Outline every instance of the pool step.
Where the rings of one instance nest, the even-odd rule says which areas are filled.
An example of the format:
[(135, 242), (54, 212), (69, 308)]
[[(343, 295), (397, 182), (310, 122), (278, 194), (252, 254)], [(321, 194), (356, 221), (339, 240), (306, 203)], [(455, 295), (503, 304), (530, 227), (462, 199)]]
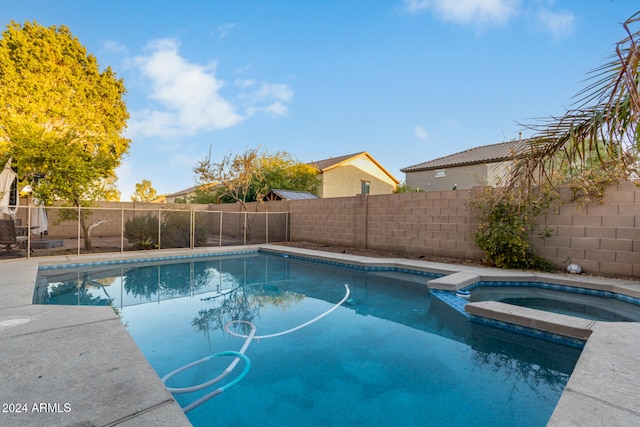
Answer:
[(512, 305), (494, 301), (482, 301), (470, 303), (465, 305), (465, 311), (471, 316), (472, 320), (477, 320), (483, 323), (482, 319), (491, 319), (498, 322), (502, 322), (548, 333), (554, 334), (579, 340), (586, 341), (592, 333), (592, 329), (596, 322), (592, 320)]

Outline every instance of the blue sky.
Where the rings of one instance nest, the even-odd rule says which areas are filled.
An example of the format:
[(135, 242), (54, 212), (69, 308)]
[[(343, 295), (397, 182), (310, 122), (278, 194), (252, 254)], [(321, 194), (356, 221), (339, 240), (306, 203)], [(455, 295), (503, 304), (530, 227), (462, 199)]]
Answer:
[(192, 167), (212, 149), (213, 160), (254, 147), (272, 153), (285, 150), (304, 163), (366, 150), (399, 180), (404, 180), (402, 168), (473, 147), (515, 139), (523, 129), (518, 123), (532, 123), (538, 118), (561, 114), (575, 102), (573, 97), (584, 85), (589, 72), (606, 61), (613, 52), (614, 44), (625, 36), (621, 23), (640, 9), (634, 0), (339, 0), (309, 1), (161, 0), (151, 1), (24, 0), (1, 3), (0, 23), (34, 21), (46, 26), (66, 25), (103, 67), (111, 66), (128, 88), (126, 99), (131, 116), (126, 134), (132, 140), (130, 152), (118, 170), (118, 186), (126, 202), (137, 183), (148, 178), (159, 193), (173, 193), (195, 184)]

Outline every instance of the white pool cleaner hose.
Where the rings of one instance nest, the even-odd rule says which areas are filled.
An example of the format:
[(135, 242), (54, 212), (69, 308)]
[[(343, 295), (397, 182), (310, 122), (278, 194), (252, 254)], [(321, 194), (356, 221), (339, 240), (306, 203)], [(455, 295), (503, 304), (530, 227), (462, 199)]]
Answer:
[[(280, 332), (272, 334), (259, 336), (253, 336), (252, 338), (257, 340), (271, 338), (280, 336), (285, 335), (303, 328), (319, 320), (334, 311), (348, 299), (350, 295), (350, 290), (349, 285), (345, 284), (346, 293), (342, 300), (340, 301), (331, 308), (318, 316), (302, 324), (290, 329)], [(230, 330), (229, 327), (232, 323), (244, 322), (242, 321), (234, 321), (227, 322), (224, 326), (225, 331), (229, 334), (241, 338), (245, 338), (249, 339), (250, 335), (244, 335), (236, 333)], [(243, 323), (249, 323), (248, 321)]]
[[(280, 332), (268, 335), (256, 336), (256, 327), (252, 322), (241, 320), (234, 320), (227, 322), (224, 326), (224, 330), (230, 335), (237, 337), (244, 338), (245, 342), (239, 351), (226, 351), (215, 353), (183, 366), (162, 377), (162, 381), (168, 391), (175, 394), (188, 393), (198, 391), (213, 385), (219, 382), (235, 369), (241, 358), (244, 362), (244, 368), (241, 374), (230, 382), (203, 396), (192, 403), (182, 408), (185, 413), (199, 406), (203, 403), (227, 390), (241, 381), (247, 374), (251, 365), (249, 358), (244, 354), (252, 341), (255, 339), (263, 339), (272, 338), (285, 335), (296, 331), (308, 326), (326, 316), (335, 310), (345, 302), (350, 297), (350, 288), (348, 284), (344, 284), (346, 292), (344, 297), (336, 304), (331, 308), (314, 318), (302, 324), (290, 329)], [(236, 356), (221, 374), (210, 380), (194, 386), (177, 388), (167, 386), (166, 383), (172, 377), (179, 373), (201, 364), (215, 357), (221, 357), (224, 356)], [(248, 335), (239, 334), (230, 330), (230, 326), (236, 323), (243, 323), (248, 325), (252, 329)]]

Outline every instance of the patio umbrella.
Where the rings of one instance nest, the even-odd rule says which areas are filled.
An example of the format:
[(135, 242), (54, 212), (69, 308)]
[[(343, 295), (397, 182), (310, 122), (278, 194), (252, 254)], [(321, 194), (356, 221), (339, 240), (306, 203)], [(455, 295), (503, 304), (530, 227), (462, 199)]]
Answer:
[(41, 201), (37, 199), (33, 199), (33, 203), (36, 208), (32, 211), (31, 218), (32, 233), (37, 235), (46, 232), (48, 229), (48, 220), (46, 212), (44, 207)]
[(17, 189), (17, 183), (18, 177), (17, 173), (12, 170), (11, 167), (12, 158), (10, 158), (5, 165), (4, 169), (0, 174), (0, 213), (13, 216), (17, 211), (19, 204), (19, 199)]

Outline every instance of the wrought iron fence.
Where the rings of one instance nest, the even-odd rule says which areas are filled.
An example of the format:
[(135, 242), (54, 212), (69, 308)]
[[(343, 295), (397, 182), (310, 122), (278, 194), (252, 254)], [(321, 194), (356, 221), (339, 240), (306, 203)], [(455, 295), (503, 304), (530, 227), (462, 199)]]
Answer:
[(29, 237), (18, 246), (4, 252), (29, 257), (35, 256), (68, 255), (101, 252), (120, 252), (142, 250), (157, 250), (173, 248), (192, 248), (284, 242), (290, 239), (290, 214), (286, 212), (233, 212), (206, 210), (161, 208), (157, 209), (120, 207), (116, 208), (93, 207), (86, 208), (50, 207), (22, 206), (15, 216), (16, 234)]

